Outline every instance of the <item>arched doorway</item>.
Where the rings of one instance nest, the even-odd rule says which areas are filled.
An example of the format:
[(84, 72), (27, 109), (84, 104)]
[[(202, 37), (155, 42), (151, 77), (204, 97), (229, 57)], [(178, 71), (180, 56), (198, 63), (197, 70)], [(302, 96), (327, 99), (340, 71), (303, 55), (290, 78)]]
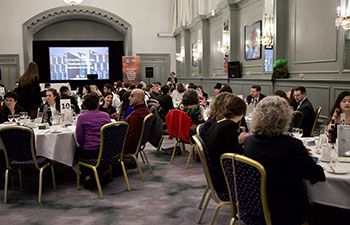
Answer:
[[(121, 18), (116, 15), (105, 10), (93, 7), (82, 5), (76, 6), (67, 6), (50, 9), (35, 16), (26, 21), (22, 26), (23, 34), (23, 43), (24, 65), (27, 65), (32, 59), (32, 41), (34, 40), (34, 36), (41, 31), (53, 25), (61, 23), (65, 21), (89, 21), (107, 26), (112, 29), (121, 34), (123, 38), (124, 43), (125, 55), (132, 55), (132, 26), (127, 22)], [(56, 39), (53, 36), (52, 39)], [(49, 34), (47, 37), (49, 38)]]

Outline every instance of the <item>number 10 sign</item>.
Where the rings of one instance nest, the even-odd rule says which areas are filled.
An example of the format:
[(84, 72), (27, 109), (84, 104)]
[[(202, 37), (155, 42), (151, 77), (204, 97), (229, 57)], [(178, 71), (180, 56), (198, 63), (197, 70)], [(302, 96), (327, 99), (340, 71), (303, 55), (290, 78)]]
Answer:
[(71, 104), (70, 99), (61, 99), (60, 102), (60, 107), (61, 113), (65, 113), (67, 112), (71, 113)]

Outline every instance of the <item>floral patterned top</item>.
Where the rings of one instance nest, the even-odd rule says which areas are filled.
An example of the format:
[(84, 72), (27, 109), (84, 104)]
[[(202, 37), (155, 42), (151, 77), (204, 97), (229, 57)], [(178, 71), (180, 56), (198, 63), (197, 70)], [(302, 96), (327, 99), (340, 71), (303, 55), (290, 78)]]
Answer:
[(201, 111), (201, 107), (198, 103), (198, 105), (188, 105), (186, 106), (182, 104), (180, 104), (178, 108), (179, 109), (186, 112), (191, 118), (192, 124), (193, 125), (197, 126), (198, 125), (205, 122), (202, 115)]

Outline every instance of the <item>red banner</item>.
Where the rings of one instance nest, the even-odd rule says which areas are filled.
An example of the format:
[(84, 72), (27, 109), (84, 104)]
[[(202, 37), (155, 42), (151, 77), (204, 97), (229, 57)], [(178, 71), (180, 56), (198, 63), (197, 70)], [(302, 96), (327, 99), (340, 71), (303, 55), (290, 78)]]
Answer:
[(140, 57), (138, 56), (124, 56), (122, 57), (123, 67), (123, 82), (134, 83), (140, 82), (141, 73), (140, 62)]

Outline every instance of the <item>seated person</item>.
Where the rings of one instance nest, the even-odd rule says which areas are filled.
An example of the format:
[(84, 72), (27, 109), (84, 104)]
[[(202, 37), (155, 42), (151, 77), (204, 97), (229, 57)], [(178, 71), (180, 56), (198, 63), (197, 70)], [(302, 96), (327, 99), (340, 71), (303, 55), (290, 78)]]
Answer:
[(128, 116), (133, 110), (133, 108), (130, 104), (129, 99), (131, 92), (132, 91), (127, 91), (123, 94), (122, 99), (122, 103), (117, 111), (119, 112), (119, 115), (118, 120), (125, 120)]
[(315, 114), (314, 109), (312, 104), (307, 97), (305, 87), (299, 86), (294, 88), (294, 97), (298, 105), (296, 109), (297, 111), (301, 111), (303, 114), (302, 120), (300, 122), (298, 127), (295, 123), (295, 125), (292, 126), (302, 128), (303, 130), (303, 137), (310, 137), (311, 135), (312, 129), (314, 122), (315, 118)]
[(214, 90), (215, 96), (219, 94), (222, 87), (222, 84), (220, 83), (216, 83), (214, 87)]
[(76, 98), (75, 97), (70, 95), (70, 92), (68, 87), (66, 86), (61, 86), (59, 92), (60, 90), (61, 99), (70, 99), (72, 109), (74, 109), (74, 111), (77, 115), (78, 114), (80, 113), (80, 109)]
[(108, 113), (111, 119), (116, 119), (117, 113), (116, 114), (116, 109), (113, 105), (112, 107), (113, 94), (112, 93), (107, 91), (108, 92), (104, 92), (103, 97), (103, 101), (101, 103), (103, 104), (100, 104), (99, 109), (101, 111)]
[(295, 225), (303, 224), (307, 220), (309, 211), (309, 201), (306, 188), (304, 185), (304, 180), (308, 180), (312, 184), (321, 181), (325, 181), (325, 175), (322, 167), (315, 163), (304, 146), (302, 141), (284, 134), (287, 130), (292, 117), (292, 111), (287, 101), (281, 97), (275, 96), (269, 96), (262, 100), (256, 107), (252, 116), (252, 128), (255, 134), (246, 138), (244, 145), (244, 155), (257, 161), (263, 165), (266, 171), (267, 182), (266, 186), (267, 199), (267, 203), (271, 216), (272, 224)]
[(15, 92), (9, 92), (5, 94), (4, 99), (5, 99), (4, 102), (5, 103), (1, 111), (0, 112), (0, 123), (7, 122), (8, 120), (8, 115), (11, 115), (18, 114), (23, 111), (24, 111), (17, 103), (18, 96), (17, 95)]
[(204, 92), (203, 87), (201, 86), (197, 86), (196, 89), (198, 95), (199, 101), (200, 104), (204, 107), (206, 107), (208, 103), (207, 101), (208, 99), (208, 94)]
[(265, 95), (261, 94), (261, 86), (257, 85), (253, 85), (252, 87), (251, 85), (250, 95), (247, 96), (246, 100), (247, 104), (252, 104), (256, 105), (258, 103), (264, 98), (266, 97)]
[(213, 102), (211, 103), (208, 115), (208, 118), (203, 125), (203, 126), (199, 135), (205, 143), (206, 142), (207, 132), (213, 123), (220, 120), (224, 118), (224, 108), (222, 107), (225, 101), (226, 97), (230, 96), (230, 93), (224, 92), (223, 93), (219, 93), (219, 94), (215, 96)]
[(112, 106), (116, 108), (117, 109), (118, 109), (121, 103), (119, 95), (114, 93), (114, 89), (112, 85), (108, 83), (106, 84), (104, 84), (103, 92), (105, 93), (106, 92), (111, 92), (113, 96), (112, 102)]
[(44, 111), (44, 107), (47, 106), (50, 108), (51, 114), (53, 116), (55, 116), (59, 114), (60, 112), (60, 97), (56, 89), (51, 88), (46, 91), (46, 103), (41, 106), (40, 108), (40, 112), (42, 112)]
[[(334, 124), (341, 124), (341, 123), (349, 125), (350, 123), (350, 92), (348, 91), (342, 91), (338, 96), (332, 108), (328, 119), (326, 123), (328, 125), (332, 124), (332, 120)], [(344, 121), (341, 121), (340, 114), (344, 114)]]
[(149, 114), (150, 114), (150, 112), (144, 101), (144, 91), (140, 89), (135, 89), (133, 90), (132, 90), (129, 98), (130, 104), (134, 109), (130, 115), (126, 118), (126, 122), (129, 124), (129, 128), (127, 137), (125, 143), (124, 149), (124, 153), (129, 154), (135, 153), (137, 147), (141, 132), (144, 118)]
[(197, 93), (194, 89), (190, 88), (184, 93), (181, 104), (180, 103), (179, 109), (184, 111), (191, 117), (192, 125), (192, 129), (195, 129), (197, 125), (198, 125), (204, 122), (203, 112), (203, 108), (199, 103), (198, 95)]
[(239, 123), (242, 118), (246, 112), (246, 105), (244, 101), (230, 93), (224, 98), (223, 103), (220, 107), (223, 112), (224, 118), (213, 123), (209, 129), (206, 136), (208, 151), (208, 157), (212, 166), (212, 170), (215, 171), (212, 177), (213, 185), (216, 191), (222, 193), (228, 193), (225, 178), (222, 171), (220, 162), (220, 158), (222, 154), (227, 153), (234, 153), (243, 154), (243, 150), (241, 144), (243, 144), (245, 138), (248, 134), (244, 132), (239, 133)]
[[(85, 96), (84, 105), (87, 110), (87, 112), (80, 114), (77, 119), (76, 130), (76, 138), (78, 143), (81, 147), (77, 148), (76, 153), (76, 158), (92, 159), (96, 159), (98, 158), (100, 143), (100, 131), (103, 125), (111, 122), (109, 115), (106, 113), (98, 110), (99, 97), (94, 93), (92, 93)], [(86, 184), (90, 178), (91, 180), (91, 174), (87, 174), (90, 170), (84, 170), (85, 167), (81, 167), (82, 171), (82, 177), (86, 178), (84, 180)]]
[(172, 97), (169, 94), (170, 90), (169, 86), (166, 85), (161, 87), (161, 93), (157, 98), (157, 99), (159, 103), (161, 108), (160, 112), (160, 116), (163, 121), (165, 121), (165, 117), (169, 110), (173, 109), (174, 108), (173, 103)]

